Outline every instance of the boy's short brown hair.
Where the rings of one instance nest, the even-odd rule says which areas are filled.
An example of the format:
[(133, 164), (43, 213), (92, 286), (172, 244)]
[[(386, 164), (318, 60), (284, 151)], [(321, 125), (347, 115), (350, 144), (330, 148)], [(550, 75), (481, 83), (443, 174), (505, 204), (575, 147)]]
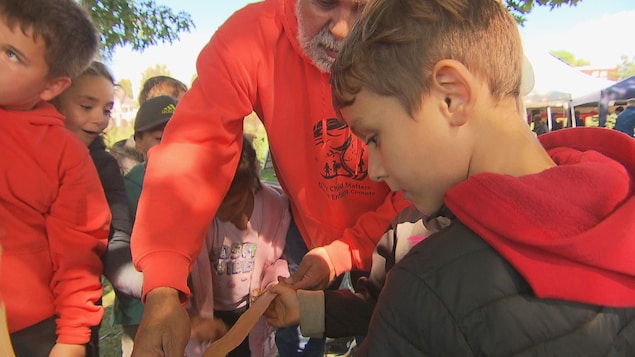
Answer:
[(437, 62), (444, 59), (453, 59), (462, 63), (475, 75), (487, 82), (493, 99), (498, 100), (508, 96), (519, 97), (521, 77), (522, 47), (520, 36), (514, 19), (497, 0), (375, 0), (368, 4), (346, 40), (332, 69), (331, 79), (334, 107), (339, 108), (353, 104), (355, 95), (364, 88), (377, 94), (396, 97), (411, 115), (418, 112), (422, 96), (430, 92), (432, 70)]
[(19, 28), (26, 35), (30, 30), (34, 39), (42, 38), (46, 46), (45, 59), (49, 67), (48, 78), (67, 77), (73, 78), (77, 76), (88, 66), (95, 56), (99, 43), (97, 31), (88, 14), (75, 0), (1, 0), (0, 5), (0, 15), (11, 29)]
[(171, 77), (162, 75), (158, 75), (150, 78), (145, 81), (139, 95), (138, 101), (140, 105), (151, 98), (163, 95), (167, 95), (178, 99), (182, 93), (187, 92), (188, 88), (183, 82)]

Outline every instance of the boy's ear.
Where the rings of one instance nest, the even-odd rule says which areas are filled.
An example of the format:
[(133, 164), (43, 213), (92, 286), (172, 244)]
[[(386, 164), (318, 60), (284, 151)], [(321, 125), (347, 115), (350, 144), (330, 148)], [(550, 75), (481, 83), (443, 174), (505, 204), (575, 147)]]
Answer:
[(444, 98), (441, 104), (442, 112), (448, 117), (451, 125), (459, 126), (465, 124), (474, 106), (475, 92), (475, 78), (467, 68), (462, 63), (455, 60), (444, 59), (436, 63), (433, 69), (432, 78), (432, 91), (436, 91), (440, 98)]
[(40, 98), (45, 101), (49, 101), (53, 99), (63, 92), (69, 87), (71, 83), (71, 79), (68, 77), (54, 77), (56, 78), (49, 79), (45, 88), (40, 94)]

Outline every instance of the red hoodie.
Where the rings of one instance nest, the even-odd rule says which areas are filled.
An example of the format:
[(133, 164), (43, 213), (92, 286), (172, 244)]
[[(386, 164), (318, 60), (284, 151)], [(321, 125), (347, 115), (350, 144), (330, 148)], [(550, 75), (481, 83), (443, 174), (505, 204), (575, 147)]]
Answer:
[(457, 217), (498, 251), (524, 276), (538, 297), (554, 298), (615, 307), (635, 307), (635, 140), (614, 130), (595, 128), (580, 128), (555, 131), (541, 136), (540, 140), (558, 166), (540, 173), (517, 178), (509, 176), (490, 174), (477, 174), (446, 193), (446, 205)]
[(3, 250), (0, 267), (0, 294), (6, 305), (9, 332), (16, 332), (57, 314), (58, 343), (85, 344), (90, 340), (90, 326), (97, 326), (103, 315), (103, 309), (95, 304), (102, 296), (101, 276), (102, 266), (100, 255), (105, 251), (110, 221), (110, 211), (96, 170), (85, 145), (64, 127), (64, 119), (52, 105), (43, 102), (31, 111), (6, 111), (0, 107), (0, 142), (3, 147), (0, 158), (0, 244)]
[(309, 248), (325, 246), (338, 274), (353, 268), (369, 269), (373, 248), (391, 220), (406, 203), (399, 195), (392, 194), (384, 183), (371, 182), (367, 174), (367, 153), (364, 146), (336, 117), (331, 102), (329, 75), (320, 72), (302, 53), (297, 40), (296, 0), (268, 0), (248, 6), (234, 14), (215, 34), (197, 59), (198, 78), (178, 106), (166, 129), (161, 144), (151, 150), (132, 241), (132, 247), (135, 264), (144, 274), (144, 293), (158, 286), (170, 286), (187, 293), (186, 279), (189, 269), (202, 244), (204, 234), (229, 186), (235, 171), (242, 141), (243, 119), (254, 110), (264, 123), (278, 179), (290, 199), (294, 219)]

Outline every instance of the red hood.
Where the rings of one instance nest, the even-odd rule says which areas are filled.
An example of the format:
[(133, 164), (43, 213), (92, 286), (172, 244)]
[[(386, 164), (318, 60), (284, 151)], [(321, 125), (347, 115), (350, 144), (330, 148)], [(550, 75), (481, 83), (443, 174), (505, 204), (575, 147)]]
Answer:
[[(63, 115), (59, 113), (53, 105), (47, 102), (43, 101), (36, 105), (36, 107), (31, 110), (23, 111), (11, 111), (13, 120), (26, 120), (32, 124), (45, 125), (56, 125), (63, 126), (65, 119)], [(0, 112), (4, 111), (4, 109), (0, 108)]]
[(609, 306), (635, 306), (635, 180), (635, 140), (613, 130), (597, 128), (562, 129), (542, 136), (540, 140), (558, 166), (540, 173), (518, 178), (494, 174), (477, 174), (446, 193), (446, 205), (459, 219), (491, 245), (515, 267), (529, 283), (538, 297), (555, 298)]

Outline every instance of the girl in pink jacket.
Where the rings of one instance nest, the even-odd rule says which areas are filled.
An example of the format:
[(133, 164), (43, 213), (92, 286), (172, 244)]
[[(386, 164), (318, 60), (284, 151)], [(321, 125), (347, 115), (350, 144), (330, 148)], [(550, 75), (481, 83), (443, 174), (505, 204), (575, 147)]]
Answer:
[[(260, 182), (258, 174), (259, 168), (254, 148), (248, 140), (243, 137), (242, 153), (236, 173), (228, 192), (220, 206), (212, 223), (208, 229), (203, 247), (190, 276), (190, 284), (193, 293), (189, 308), (192, 321), (191, 339), (186, 349), (187, 357), (201, 356), (208, 344), (225, 333), (247, 309), (259, 292), (276, 283), (278, 276), (289, 277), (288, 264), (282, 257), (287, 233), (291, 219), (288, 200), (281, 189)], [(272, 328), (261, 318), (249, 335), (229, 356), (274, 356), (277, 352)]]

